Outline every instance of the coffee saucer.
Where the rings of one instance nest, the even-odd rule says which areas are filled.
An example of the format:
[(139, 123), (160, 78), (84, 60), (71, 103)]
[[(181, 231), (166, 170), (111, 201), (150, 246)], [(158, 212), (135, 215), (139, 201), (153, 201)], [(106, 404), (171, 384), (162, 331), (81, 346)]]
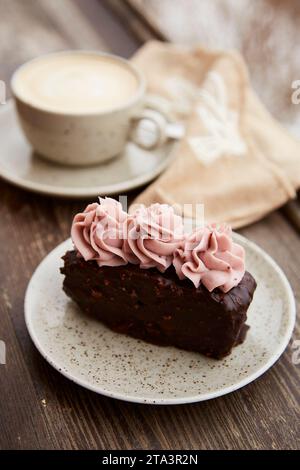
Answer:
[(96, 166), (82, 167), (73, 167), (58, 165), (33, 154), (32, 149), (26, 141), (18, 124), (13, 101), (9, 100), (7, 104), (0, 106), (0, 137), (1, 141), (0, 164), (0, 176), (4, 179), (13, 184), (28, 190), (49, 195), (71, 198), (85, 198), (103, 195), (119, 194), (146, 184), (158, 176), (169, 164), (173, 157), (173, 151), (176, 145), (175, 141), (169, 141), (157, 149), (153, 150), (143, 150), (133, 143), (127, 144), (122, 154), (110, 161)]

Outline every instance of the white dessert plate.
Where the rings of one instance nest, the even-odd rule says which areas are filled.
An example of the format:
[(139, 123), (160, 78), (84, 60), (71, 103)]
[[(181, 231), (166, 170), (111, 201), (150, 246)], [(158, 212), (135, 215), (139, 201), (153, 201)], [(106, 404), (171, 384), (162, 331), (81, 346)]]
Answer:
[(72, 248), (71, 240), (67, 240), (54, 249), (40, 264), (33, 275), (27, 289), (25, 300), (25, 315), (28, 331), (36, 347), (48, 362), (65, 376), (80, 385), (95, 392), (111, 397), (132, 402), (152, 404), (178, 404), (196, 402), (211, 399), (235, 391), (256, 379), (271, 367), (284, 351), (291, 337), (295, 320), (295, 303), (291, 288), (284, 274), (272, 258), (256, 245), (243, 237), (235, 234), (235, 238), (246, 250), (247, 268), (254, 276), (258, 284), (253, 301), (248, 312), (248, 322), (250, 326), (245, 343), (233, 349), (232, 355), (220, 361), (207, 358), (196, 353), (184, 351), (171, 347), (160, 347), (113, 332), (97, 321), (87, 318), (64, 293), (62, 287), (63, 277), (59, 271), (62, 262), (61, 257), (67, 250)]
[(0, 135), (1, 141), (0, 164), (0, 176), (11, 183), (28, 190), (45, 194), (70, 198), (87, 198), (102, 195), (120, 194), (145, 184), (157, 177), (169, 164), (173, 156), (173, 152), (176, 142), (171, 140), (159, 148), (151, 151), (144, 150), (132, 143), (128, 143), (122, 155), (106, 163), (99, 165), (79, 168), (59, 165), (34, 155), (31, 148), (24, 137), (18, 123), (13, 101), (11, 99), (6, 105), (0, 106)]

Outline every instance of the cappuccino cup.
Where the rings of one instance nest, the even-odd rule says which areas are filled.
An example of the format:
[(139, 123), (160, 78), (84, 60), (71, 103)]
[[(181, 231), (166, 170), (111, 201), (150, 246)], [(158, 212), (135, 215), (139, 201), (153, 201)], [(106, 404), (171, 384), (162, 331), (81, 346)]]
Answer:
[(20, 124), (27, 139), (37, 153), (52, 161), (66, 165), (91, 165), (106, 161), (121, 153), (138, 122), (144, 119), (150, 120), (157, 131), (157, 137), (151, 142), (151, 147), (161, 145), (164, 139), (164, 126), (166, 122), (161, 114), (145, 109), (145, 81), (141, 73), (126, 60), (114, 55), (90, 51), (66, 51), (41, 56), (22, 65), (13, 75), (11, 85)]

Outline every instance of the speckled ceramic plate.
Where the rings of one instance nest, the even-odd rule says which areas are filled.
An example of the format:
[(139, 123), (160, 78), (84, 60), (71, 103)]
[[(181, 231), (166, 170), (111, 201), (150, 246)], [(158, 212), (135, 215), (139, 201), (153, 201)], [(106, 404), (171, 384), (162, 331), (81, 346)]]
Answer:
[(256, 278), (258, 285), (248, 316), (249, 331), (245, 342), (234, 349), (230, 356), (220, 361), (206, 358), (196, 353), (188, 352), (170, 347), (158, 347), (111, 331), (99, 322), (88, 319), (79, 310), (66, 296), (62, 290), (63, 277), (59, 272), (59, 268), (62, 264), (61, 257), (72, 245), (69, 239), (53, 250), (42, 262), (33, 275), (28, 287), (25, 300), (25, 314), (28, 331), (35, 345), (47, 361), (64, 375), (78, 384), (98, 393), (115, 398), (134, 402), (154, 404), (176, 404), (201, 401), (224, 395), (248, 384), (269, 369), (284, 351), (291, 336), (295, 320), (295, 305), (292, 290), (284, 274), (274, 261), (257, 246), (239, 235), (234, 237), (245, 247), (247, 259), (247, 268)]
[(102, 195), (120, 194), (145, 184), (157, 177), (169, 164), (173, 156), (175, 141), (169, 141), (161, 147), (151, 151), (143, 150), (133, 143), (128, 143), (122, 155), (101, 165), (77, 168), (59, 165), (41, 158), (33, 154), (31, 148), (25, 139), (18, 124), (12, 99), (6, 105), (0, 106), (0, 137), (1, 141), (0, 164), (0, 176), (11, 183), (28, 190), (45, 194), (71, 198), (87, 198)]

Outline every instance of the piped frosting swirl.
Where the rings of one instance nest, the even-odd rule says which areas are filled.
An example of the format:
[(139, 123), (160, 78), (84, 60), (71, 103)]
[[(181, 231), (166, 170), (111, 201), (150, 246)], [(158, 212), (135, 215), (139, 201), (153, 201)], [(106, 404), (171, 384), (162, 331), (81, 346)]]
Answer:
[(223, 225), (218, 228), (216, 225), (211, 225), (195, 231), (187, 236), (183, 245), (175, 251), (174, 255), (173, 264), (177, 274), (180, 279), (189, 278), (197, 288), (201, 282), (210, 291), (218, 287), (224, 292), (228, 292), (231, 288), (239, 284), (245, 273), (245, 256), (244, 249), (239, 245), (232, 241), (231, 227)]
[(165, 204), (153, 204), (147, 208), (142, 204), (127, 220), (127, 238), (124, 245), (128, 262), (135, 264), (139, 264), (142, 269), (145, 269), (154, 267), (163, 272), (172, 264), (174, 251), (180, 246), (184, 239), (183, 221), (181, 217), (175, 214), (173, 208)]
[(111, 198), (100, 199), (100, 204), (96, 203), (88, 205), (84, 211), (75, 216), (72, 224), (71, 237), (76, 248), (85, 261), (96, 260), (99, 266), (118, 266), (127, 264), (123, 248), (125, 233), (125, 223), (128, 217), (127, 213), (123, 211), (120, 203)]

